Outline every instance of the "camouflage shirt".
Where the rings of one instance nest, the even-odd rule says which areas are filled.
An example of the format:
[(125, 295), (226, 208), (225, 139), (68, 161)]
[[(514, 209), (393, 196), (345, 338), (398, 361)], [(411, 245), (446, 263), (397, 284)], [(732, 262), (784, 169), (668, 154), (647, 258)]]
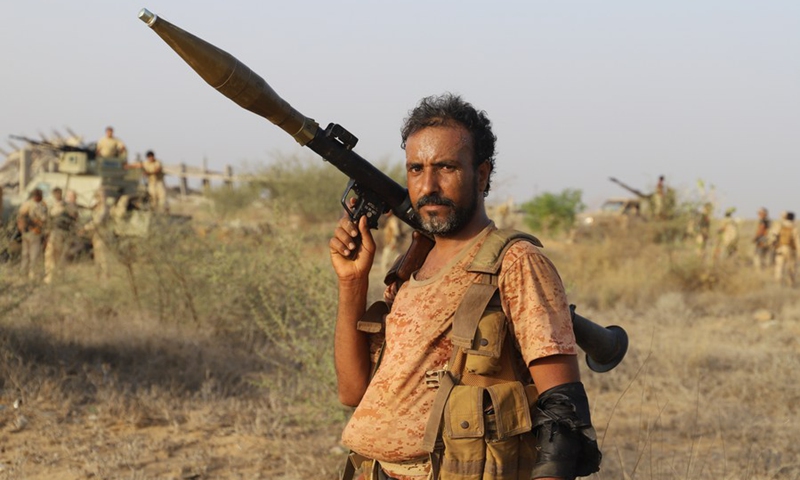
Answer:
[[(465, 271), (490, 231), (496, 229), (492, 224), (434, 276), (422, 281), (412, 279), (404, 284), (397, 293), (386, 321), (386, 346), (381, 364), (343, 433), (342, 442), (353, 450), (367, 457), (389, 462), (398, 463), (426, 456), (421, 443), (436, 391), (425, 387), (424, 375), (427, 370), (442, 369), (451, 356), (452, 344), (447, 336), (452, 322), (453, 315), (468, 287), (478, 279), (478, 275)], [(504, 311), (510, 320), (525, 362), (556, 354), (578, 354), (564, 287), (556, 269), (538, 248), (528, 242), (518, 242), (509, 249), (503, 260), (499, 281)]]

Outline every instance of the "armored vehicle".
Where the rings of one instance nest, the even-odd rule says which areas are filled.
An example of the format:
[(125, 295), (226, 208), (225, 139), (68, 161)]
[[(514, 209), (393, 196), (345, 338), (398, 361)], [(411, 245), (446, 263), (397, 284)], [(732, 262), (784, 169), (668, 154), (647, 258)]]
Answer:
[[(90, 215), (89, 207), (93, 204), (96, 192), (102, 189), (110, 206), (115, 206), (114, 231), (119, 235), (144, 235), (149, 225), (151, 212), (138, 210), (145, 197), (141, 169), (127, 169), (127, 156), (113, 157), (97, 157), (94, 144), (80, 144), (80, 137), (46, 139), (42, 134), (42, 141), (12, 135), (13, 139), (25, 141), (27, 145), (8, 154), (5, 164), (0, 167), (0, 187), (2, 191), (2, 215), (0, 225), (5, 233), (3, 244), (13, 253), (15, 245), (13, 239), (18, 237), (15, 220), (18, 209), (35, 188), (41, 190), (46, 202), (52, 197), (51, 193), (57, 186), (64, 191), (72, 190), (76, 193), (78, 206), (87, 207), (81, 209), (82, 220), (86, 221)], [(9, 141), (12, 146), (17, 145)]]
[[(126, 169), (127, 157), (96, 157), (94, 144), (84, 145), (75, 145), (68, 141), (62, 140), (53, 141), (49, 140), (39, 141), (24, 137), (13, 137), (25, 141), (30, 145), (10, 155), (4, 170), (8, 171), (2, 180), (7, 191), (4, 200), (4, 218), (9, 207), (21, 204), (35, 188), (41, 189), (46, 200), (53, 188), (60, 187), (63, 191), (72, 190), (76, 192), (79, 205), (90, 205), (96, 192), (102, 189), (107, 198), (115, 200), (126, 194), (129, 198), (139, 198), (143, 191), (140, 187), (142, 175), (140, 169)], [(9, 195), (8, 186), (16, 190), (17, 195)], [(15, 180), (11, 175), (15, 169), (18, 175)]]
[(581, 241), (591, 239), (603, 239), (616, 232), (624, 232), (644, 221), (641, 212), (641, 202), (639, 198), (608, 198), (598, 210), (581, 214), (577, 217), (576, 224), (570, 234), (570, 241)]

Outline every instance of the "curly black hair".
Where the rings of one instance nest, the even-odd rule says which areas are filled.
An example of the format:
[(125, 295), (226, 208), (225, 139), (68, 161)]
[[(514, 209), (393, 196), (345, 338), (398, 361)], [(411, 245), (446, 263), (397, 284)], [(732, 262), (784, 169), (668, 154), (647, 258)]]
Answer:
[(426, 127), (447, 125), (453, 122), (460, 124), (466, 128), (472, 136), (475, 156), (475, 168), (485, 161), (490, 164), (491, 170), (484, 193), (484, 197), (488, 194), (495, 165), (495, 151), (496, 137), (492, 131), (491, 123), (485, 111), (478, 110), (458, 95), (450, 93), (445, 93), (438, 96), (430, 96), (423, 98), (404, 120), (401, 130), (401, 147), (405, 150), (407, 140), (411, 135)]

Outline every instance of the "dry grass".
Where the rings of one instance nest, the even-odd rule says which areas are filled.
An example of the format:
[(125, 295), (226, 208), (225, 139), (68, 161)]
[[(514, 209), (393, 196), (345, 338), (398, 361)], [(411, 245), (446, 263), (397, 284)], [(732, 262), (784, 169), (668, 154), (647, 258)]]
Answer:
[[(332, 363), (332, 324), (337, 294), (325, 251), (331, 223), (307, 223), (284, 212), (271, 211), (263, 199), (256, 210), (241, 209), (249, 203), (238, 198), (223, 211), (203, 210), (191, 229), (166, 227), (147, 242), (119, 243), (111, 280), (99, 281), (90, 262), (71, 265), (62, 282), (49, 288), (15, 280), (14, 265), (0, 265), (0, 478), (220, 478), (333, 479), (345, 453), (337, 441), (347, 410), (336, 405)], [(767, 274), (753, 274), (745, 258), (717, 264), (699, 259), (692, 245), (676, 243), (644, 244), (622, 237), (582, 246), (543, 239), (582, 315), (604, 324), (619, 324), (627, 330), (632, 344), (624, 362), (609, 374), (583, 373), (605, 457), (599, 479), (800, 479), (800, 422), (796, 422), (800, 393), (797, 361), (800, 308), (797, 291), (774, 286)], [(752, 317), (760, 308), (772, 312), (774, 318), (758, 321)], [(374, 272), (372, 294), (380, 295), (380, 272)]]

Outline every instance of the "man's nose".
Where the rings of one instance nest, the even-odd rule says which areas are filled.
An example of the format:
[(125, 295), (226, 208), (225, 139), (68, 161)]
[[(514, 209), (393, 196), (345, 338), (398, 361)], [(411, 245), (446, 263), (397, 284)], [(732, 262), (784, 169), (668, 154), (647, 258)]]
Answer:
[(421, 181), (422, 193), (425, 195), (430, 195), (436, 193), (440, 193), (440, 184), (438, 175), (436, 171), (432, 169), (426, 169), (423, 173)]

